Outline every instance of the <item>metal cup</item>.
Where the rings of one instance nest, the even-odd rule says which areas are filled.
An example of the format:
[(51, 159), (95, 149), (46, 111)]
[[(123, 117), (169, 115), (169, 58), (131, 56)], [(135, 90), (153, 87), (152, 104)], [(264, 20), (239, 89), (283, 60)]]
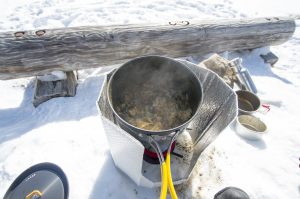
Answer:
[(252, 115), (241, 115), (237, 117), (236, 126), (236, 132), (241, 136), (247, 139), (254, 140), (258, 140), (262, 138), (267, 132), (267, 127), (265, 123), (258, 118)]
[(245, 114), (252, 114), (258, 111), (261, 107), (261, 102), (257, 95), (249, 91), (243, 90), (238, 90), (236, 92), (238, 99), (238, 105), (239, 113), (240, 115)]

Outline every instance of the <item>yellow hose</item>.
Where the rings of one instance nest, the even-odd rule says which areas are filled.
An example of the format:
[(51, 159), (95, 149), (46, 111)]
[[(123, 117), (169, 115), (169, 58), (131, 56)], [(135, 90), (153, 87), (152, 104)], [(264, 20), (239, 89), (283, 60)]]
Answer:
[(162, 181), (161, 190), (160, 199), (166, 199), (167, 193), (168, 182), (167, 173), (167, 167), (165, 162), (164, 161), (161, 165), (161, 175)]
[(25, 199), (30, 199), (34, 197), (34, 196), (39, 198), (42, 197), (43, 194), (38, 190), (34, 190), (26, 196)]
[(168, 152), (166, 156), (166, 163), (167, 173), (168, 185), (170, 194), (172, 199), (178, 199), (173, 183), (172, 179), (171, 168), (170, 157), (170, 153)]

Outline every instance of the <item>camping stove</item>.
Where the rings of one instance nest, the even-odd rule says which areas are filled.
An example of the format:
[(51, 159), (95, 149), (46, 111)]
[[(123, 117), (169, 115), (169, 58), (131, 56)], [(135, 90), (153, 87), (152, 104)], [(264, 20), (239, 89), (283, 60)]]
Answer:
[[(186, 61), (178, 60), (189, 68), (194, 72), (201, 83), (203, 90), (203, 97), (202, 102), (194, 118), (180, 134), (172, 147), (171, 160), (171, 164), (172, 176), (174, 184), (179, 184), (185, 182), (189, 177), (201, 153), (220, 133), (224, 129), (234, 120), (237, 115), (237, 99), (233, 90), (228, 86), (214, 73), (196, 65)], [(116, 166), (127, 175), (138, 185), (146, 187), (153, 187), (160, 186), (161, 182), (160, 165), (159, 167), (157, 156), (145, 141), (138, 136), (134, 136), (128, 132), (119, 127), (114, 114), (109, 104), (106, 89), (110, 78), (114, 71), (106, 75), (97, 103), (99, 110), (100, 116), (106, 136), (108, 140), (112, 157)], [(169, 142), (170, 136), (157, 136), (156, 139), (163, 151), (167, 149), (165, 144)]]

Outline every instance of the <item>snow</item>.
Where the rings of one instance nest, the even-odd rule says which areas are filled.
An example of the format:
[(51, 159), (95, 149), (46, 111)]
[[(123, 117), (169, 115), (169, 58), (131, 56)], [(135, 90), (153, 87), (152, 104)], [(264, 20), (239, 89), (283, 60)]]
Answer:
[[(136, 186), (127, 176), (114, 167), (106, 138), (103, 132), (95, 103), (104, 79), (104, 73), (116, 66), (112, 66), (106, 69), (95, 69), (80, 71), (79, 76), (80, 80), (76, 97), (51, 99), (35, 109), (32, 105), (34, 78), (0, 81), (0, 198), (4, 195), (8, 187), (19, 174), (27, 168), (37, 163), (47, 161), (55, 163), (65, 171), (70, 183), (70, 198), (158, 198), (159, 189), (149, 189)], [(210, 199), (218, 191), (226, 186), (237, 186), (246, 191), (252, 198), (265, 199), (300, 198), (300, 173), (299, 166), (300, 126), (298, 122), (300, 89), (300, 22), (297, 20), (297, 29), (291, 40), (282, 45), (269, 48), (280, 58), (273, 69), (259, 57), (259, 53), (268, 51), (269, 47), (249, 51), (225, 53), (230, 59), (241, 56), (244, 65), (250, 72), (258, 90), (258, 94), (263, 102), (272, 105), (269, 114), (259, 115), (268, 125), (268, 135), (261, 141), (248, 141), (238, 136), (231, 125), (209, 146), (201, 156), (189, 182), (177, 187), (179, 198), (199, 198)], [(299, 16), (299, 1), (294, 0), (276, 1), (238, 1), (222, 0), (202, 1), (157, 1), (134, 1), (114, 0), (110, 1), (44, 0), (39, 1), (19, 0), (1, 1), (0, 31), (66, 27), (85, 25), (97, 25), (162, 22), (180, 20), (239, 18), (267, 16)], [(187, 58), (192, 61), (198, 60), (194, 57)]]
[(38, 79), (42, 81), (54, 81), (67, 79), (67, 76), (65, 72), (61, 71), (53, 71), (48, 74), (40, 76), (37, 76)]

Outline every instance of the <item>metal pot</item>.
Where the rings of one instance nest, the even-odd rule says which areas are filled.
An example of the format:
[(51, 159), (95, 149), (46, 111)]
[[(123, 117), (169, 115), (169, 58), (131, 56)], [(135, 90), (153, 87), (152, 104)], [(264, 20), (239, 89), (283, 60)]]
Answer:
[(237, 90), (236, 93), (238, 97), (238, 103), (239, 115), (245, 115), (243, 114), (249, 115), (253, 114), (257, 112), (264, 113), (264, 114), (270, 111), (270, 105), (266, 104), (262, 104), (260, 99), (256, 94), (249, 91), (243, 90)]
[(237, 90), (236, 93), (238, 97), (238, 104), (239, 114), (252, 114), (259, 110), (259, 109), (261, 106), (261, 102), (257, 95), (249, 91), (243, 90)]
[[(143, 135), (164, 136), (170, 135), (173, 133), (183, 130), (192, 119), (197, 111), (202, 99), (202, 87), (199, 80), (189, 68), (183, 64), (170, 58), (158, 56), (144, 56), (131, 60), (123, 65), (115, 71), (109, 80), (107, 90), (109, 103), (112, 109), (116, 120), (120, 127), (134, 136), (141, 138), (146, 137)], [(192, 111), (192, 115), (188, 120), (177, 126), (167, 129), (163, 129), (156, 131), (148, 130), (140, 128), (131, 124), (124, 119), (115, 108), (123, 102), (122, 100), (125, 94), (129, 94), (135, 92), (139, 92), (140, 89), (133, 90), (128, 93), (124, 93), (132, 88), (137, 88), (137, 86), (141, 85), (150, 78), (155, 78), (156, 89), (164, 89), (165, 85), (174, 84), (174, 88), (178, 89), (178, 92), (185, 92), (188, 96), (188, 103)]]

